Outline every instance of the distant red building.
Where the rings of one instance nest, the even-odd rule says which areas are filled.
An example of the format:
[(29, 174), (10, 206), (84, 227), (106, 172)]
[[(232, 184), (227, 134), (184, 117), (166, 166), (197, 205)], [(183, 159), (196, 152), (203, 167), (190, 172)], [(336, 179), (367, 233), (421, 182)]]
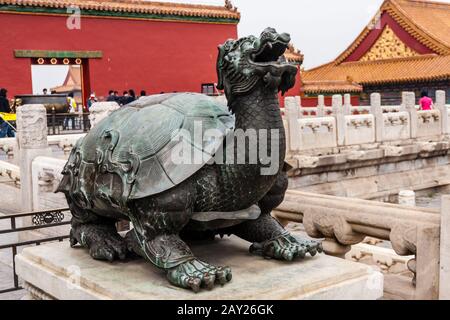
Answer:
[(414, 91), (419, 99), (421, 91), (428, 91), (430, 96), (434, 98), (435, 90), (445, 90), (450, 103), (450, 3), (425, 0), (385, 0), (372, 22), (364, 29), (353, 43), (340, 55), (333, 61), (302, 73), (303, 86), (301, 92), (303, 106), (317, 105), (317, 95), (322, 94), (326, 96), (328, 106), (333, 94), (351, 93), (353, 104), (369, 105), (370, 93), (377, 92), (381, 93), (382, 103), (388, 105), (397, 105), (401, 103), (401, 91)]
[[(164, 92), (213, 92), (217, 81), (216, 68), (217, 46), (230, 38), (237, 38), (237, 26), (240, 20), (240, 13), (227, 2), (225, 6), (212, 6), (121, 0), (98, 1), (86, 0), (0, 0), (0, 37), (2, 41), (0, 49), (0, 87), (6, 87), (11, 97), (17, 94), (28, 94), (32, 92), (31, 65), (80, 65), (82, 69), (82, 93), (84, 102), (92, 91), (100, 97), (106, 95), (111, 88), (118, 91), (133, 89), (138, 92), (145, 89), (148, 95)], [(300, 67), (303, 57), (291, 47), (285, 56)], [(297, 87), (290, 91), (292, 95), (298, 95), (300, 80)], [(82, 18), (77, 21), (77, 13)]]
[[(17, 0), (0, 0), (0, 37), (2, 41), (0, 49), (0, 87), (7, 87), (10, 97), (19, 94), (28, 94), (32, 92), (31, 64), (77, 64), (82, 66), (82, 89), (85, 102), (91, 91), (95, 91), (98, 96), (106, 96), (109, 89), (122, 90), (133, 89), (137, 91), (146, 90), (148, 94), (178, 91), (202, 92), (202, 85), (217, 83), (216, 68), (217, 46), (228, 39), (237, 37), (237, 25), (240, 19), (240, 13), (230, 6), (225, 7), (134, 1), (38, 0), (21, 1)], [(78, 11), (81, 15), (81, 19), (77, 20)], [(70, 5), (80, 9), (71, 9)], [(77, 21), (81, 24), (77, 30)]]

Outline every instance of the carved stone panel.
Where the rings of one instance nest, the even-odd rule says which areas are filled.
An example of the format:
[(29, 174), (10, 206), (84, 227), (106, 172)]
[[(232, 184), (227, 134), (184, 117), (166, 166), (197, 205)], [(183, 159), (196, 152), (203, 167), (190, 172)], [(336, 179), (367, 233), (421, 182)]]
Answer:
[(46, 110), (44, 105), (24, 105), (17, 108), (17, 120), (18, 142), (19, 148), (28, 149), (36, 149), (45, 148), (48, 146), (47, 139), (47, 123)]

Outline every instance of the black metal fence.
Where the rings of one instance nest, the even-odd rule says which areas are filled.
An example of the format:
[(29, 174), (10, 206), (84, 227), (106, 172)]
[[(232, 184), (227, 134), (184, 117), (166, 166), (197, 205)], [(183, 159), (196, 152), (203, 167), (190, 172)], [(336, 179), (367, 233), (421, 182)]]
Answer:
[[(2, 230), (0, 230), (0, 235), (17, 233), (30, 231), (66, 225), (70, 225), (70, 221), (64, 221), (65, 216), (64, 213), (70, 213), (69, 209), (55, 209), (57, 210), (52, 210), (28, 213), (0, 216), (0, 221), (10, 221), (10, 228)], [(0, 290), (0, 294), (14, 291), (22, 289), (19, 284), (19, 280), (16, 273), (15, 258), (18, 252), (18, 248), (33, 245), (39, 245), (43, 243), (59, 241), (69, 238), (69, 234), (58, 236), (38, 239), (27, 241), (12, 243), (4, 245), (0, 245), (0, 250), (11, 249), (13, 265), (12, 275), (13, 283), (13, 287)], [(18, 219), (21, 219), (31, 217), (32, 225), (24, 227), (18, 227)]]
[(47, 117), (48, 135), (73, 134), (87, 132), (89, 131), (91, 126), (89, 119), (89, 113), (57, 113), (53, 110), (51, 113), (47, 113)]

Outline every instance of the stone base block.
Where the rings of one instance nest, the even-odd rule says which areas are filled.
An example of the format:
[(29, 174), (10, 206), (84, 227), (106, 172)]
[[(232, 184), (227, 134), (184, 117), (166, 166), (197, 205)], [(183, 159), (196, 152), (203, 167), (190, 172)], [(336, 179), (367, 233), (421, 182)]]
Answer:
[(230, 238), (211, 242), (193, 244), (192, 249), (198, 257), (215, 265), (229, 265), (233, 271), (233, 280), (223, 287), (217, 286), (213, 291), (203, 291), (198, 294), (171, 286), (166, 280), (164, 272), (154, 267), (144, 260), (136, 260), (110, 263), (93, 260), (85, 249), (80, 248), (72, 249), (67, 242), (57, 243), (23, 249), (22, 253), (16, 257), (17, 272), (29, 294), (36, 299), (87, 300), (99, 299), (184, 300), (203, 299), (207, 300), (290, 299), (380, 299), (383, 295), (383, 275), (368, 266), (324, 255), (290, 263), (264, 259), (260, 257), (250, 255), (248, 251), (249, 244), (237, 238)]

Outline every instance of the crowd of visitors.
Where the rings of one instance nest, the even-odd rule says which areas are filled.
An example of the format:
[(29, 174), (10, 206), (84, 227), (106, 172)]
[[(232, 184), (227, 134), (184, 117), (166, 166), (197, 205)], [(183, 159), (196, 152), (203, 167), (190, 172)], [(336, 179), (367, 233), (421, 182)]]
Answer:
[[(0, 138), (9, 137), (14, 137), (15, 133), (14, 122), (12, 123), (5, 119), (1, 113), (7, 114), (12, 112), (10, 105), (10, 101), (8, 100), (7, 93), (8, 91), (4, 88), (0, 88)], [(145, 90), (141, 91), (139, 96), (137, 96), (134, 90), (131, 89), (126, 91), (125, 90), (121, 96), (117, 91), (110, 90), (106, 101), (115, 101), (121, 106), (127, 105), (141, 97), (148, 96)], [(67, 96), (68, 114), (81, 112), (79, 108), (83, 108), (83, 112), (89, 112), (89, 110), (94, 103), (99, 101), (94, 93), (91, 93), (85, 104), (77, 103), (73, 92), (69, 92)], [(75, 115), (66, 115), (63, 122), (63, 129), (75, 128)], [(42, 91), (42, 95), (54, 94), (53, 92), (49, 93), (48, 89), (44, 88)]]
[(142, 90), (139, 97), (137, 97), (135, 91), (131, 89), (127, 91), (123, 91), (122, 96), (119, 96), (118, 92), (114, 90), (110, 90), (108, 93), (108, 96), (106, 100), (107, 101), (111, 102), (112, 101), (116, 102), (120, 105), (123, 106), (132, 102), (138, 99), (139, 98), (147, 95), (145, 90)]

